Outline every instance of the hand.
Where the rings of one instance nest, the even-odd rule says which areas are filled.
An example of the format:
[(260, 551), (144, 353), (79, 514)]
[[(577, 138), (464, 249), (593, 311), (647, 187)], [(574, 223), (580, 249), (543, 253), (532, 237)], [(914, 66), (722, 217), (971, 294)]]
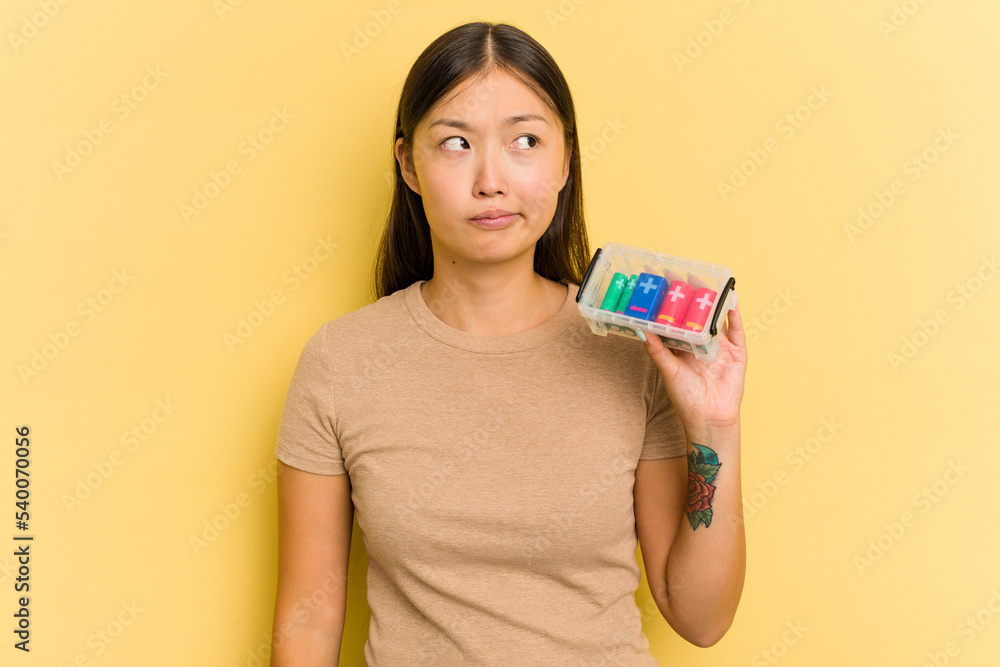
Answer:
[(738, 305), (728, 313), (725, 330), (717, 333), (719, 347), (715, 360), (707, 362), (697, 359), (693, 353), (666, 347), (657, 335), (646, 335), (645, 349), (659, 369), (665, 384), (669, 398), (689, 435), (694, 429), (729, 428), (739, 423), (739, 411), (743, 393), (747, 355), (742, 321)]

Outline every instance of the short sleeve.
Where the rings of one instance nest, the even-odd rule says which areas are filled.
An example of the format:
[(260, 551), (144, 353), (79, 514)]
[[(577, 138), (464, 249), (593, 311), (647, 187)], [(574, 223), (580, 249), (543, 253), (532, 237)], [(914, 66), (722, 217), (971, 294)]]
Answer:
[(332, 387), (332, 372), (327, 349), (327, 322), (308, 340), (301, 353), (292, 377), (281, 415), (275, 452), (277, 458), (288, 465), (309, 472), (327, 475), (345, 474), (346, 470), (339, 441), (335, 433), (335, 408)]
[(686, 455), (687, 451), (687, 440), (680, 418), (670, 401), (659, 370), (654, 366), (655, 377), (652, 397), (651, 416), (647, 422), (643, 446), (639, 459), (643, 460), (668, 458)]

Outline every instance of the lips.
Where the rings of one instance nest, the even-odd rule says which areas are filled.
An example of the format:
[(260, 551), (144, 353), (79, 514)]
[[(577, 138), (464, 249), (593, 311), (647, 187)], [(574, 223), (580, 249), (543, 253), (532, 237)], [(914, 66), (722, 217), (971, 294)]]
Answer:
[(482, 217), (470, 219), (471, 224), (483, 229), (504, 229), (514, 224), (518, 217), (518, 214), (509, 214), (496, 217)]
[(512, 215), (512, 212), (501, 209), (493, 208), (486, 210), (471, 218), (473, 220), (483, 220), (494, 219)]

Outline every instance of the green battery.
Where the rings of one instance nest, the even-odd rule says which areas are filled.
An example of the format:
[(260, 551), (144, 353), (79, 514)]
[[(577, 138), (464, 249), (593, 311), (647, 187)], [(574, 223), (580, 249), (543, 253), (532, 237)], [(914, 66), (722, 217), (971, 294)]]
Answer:
[(616, 272), (613, 277), (600, 307), (603, 310), (613, 311), (619, 302), (622, 292), (625, 287), (627, 279), (624, 273)]
[(632, 274), (628, 280), (627, 283), (615, 310), (615, 313), (624, 314), (626, 308), (637, 283), (638, 279), (638, 274)]

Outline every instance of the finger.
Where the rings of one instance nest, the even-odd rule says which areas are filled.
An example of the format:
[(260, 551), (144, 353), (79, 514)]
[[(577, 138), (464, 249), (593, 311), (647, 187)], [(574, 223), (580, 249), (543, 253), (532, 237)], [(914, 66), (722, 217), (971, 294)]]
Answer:
[(678, 361), (674, 353), (673, 349), (664, 345), (659, 335), (653, 334), (647, 334), (647, 340), (644, 344), (648, 353), (661, 371), (666, 374), (666, 377), (672, 377), (676, 374)]
[(737, 347), (744, 348), (746, 344), (745, 335), (738, 303), (736, 307), (729, 311), (728, 315), (726, 333), (729, 340)]
[(647, 349), (651, 351), (658, 352), (663, 346), (662, 341), (658, 335), (650, 333), (646, 335), (644, 345)]

